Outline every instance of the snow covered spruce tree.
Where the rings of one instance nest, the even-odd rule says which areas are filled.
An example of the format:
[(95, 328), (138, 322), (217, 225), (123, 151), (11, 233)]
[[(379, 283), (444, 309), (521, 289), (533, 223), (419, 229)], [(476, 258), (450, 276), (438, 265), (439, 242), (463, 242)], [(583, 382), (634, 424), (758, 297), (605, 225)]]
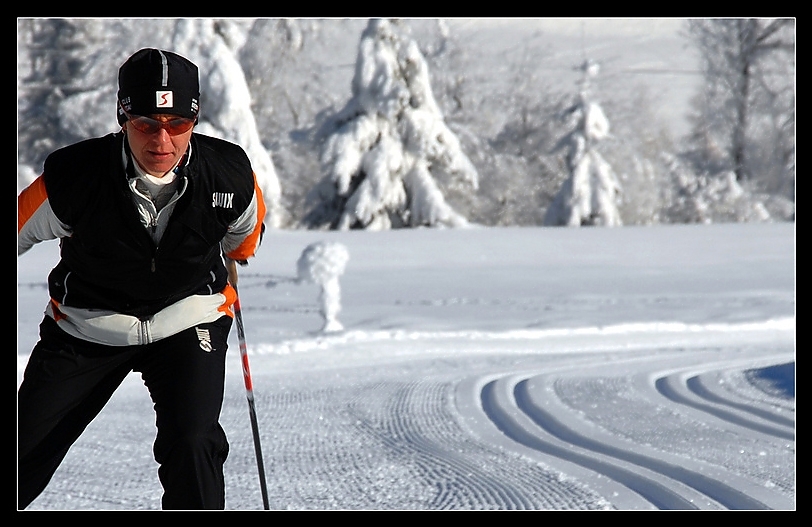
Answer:
[(559, 143), (555, 150), (568, 147), (566, 162), (570, 175), (564, 183), (548, 208), (545, 215), (544, 224), (548, 226), (618, 226), (622, 224), (618, 209), (618, 201), (621, 188), (618, 180), (612, 168), (595, 148), (596, 144), (609, 135), (609, 123), (600, 105), (591, 100), (589, 93), (589, 79), (598, 73), (598, 64), (586, 60), (582, 67), (584, 74), (579, 95), (575, 103), (564, 112), (564, 116), (574, 128)]
[(463, 182), (475, 190), (478, 186), (478, 173), (462, 150), (458, 139), (445, 124), (442, 114), (432, 94), (426, 62), (417, 45), (396, 23), (383, 19), (371, 19), (361, 36), (352, 86), (352, 97), (343, 109), (327, 120), (317, 134), (321, 147), (320, 163), (323, 179), (307, 194), (308, 211), (303, 223), (308, 227), (340, 230), (355, 229), (375, 230), (421, 226), (442, 227), (466, 226), (469, 222), (446, 202), (437, 181)]
[(245, 30), (235, 22), (225, 20), (203, 19), (179, 19), (176, 23), (173, 41), (174, 50), (188, 58), (199, 66), (201, 89), (201, 105), (200, 122), (196, 128), (197, 132), (227, 140), (243, 146), (250, 159), (265, 201), (267, 211), (265, 220), (268, 227), (277, 228), (282, 224), (281, 188), (271, 156), (262, 144), (251, 106), (251, 96), (245, 76), (237, 56), (245, 40)]

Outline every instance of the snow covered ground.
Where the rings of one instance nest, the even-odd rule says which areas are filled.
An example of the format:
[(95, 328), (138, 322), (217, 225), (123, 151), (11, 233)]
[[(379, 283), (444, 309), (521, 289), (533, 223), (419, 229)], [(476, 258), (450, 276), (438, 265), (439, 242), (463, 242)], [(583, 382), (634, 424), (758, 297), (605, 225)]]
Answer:
[[(260, 255), (242, 272), (239, 284), (271, 508), (277, 510), (498, 510), (795, 509), (795, 225), (785, 223), (603, 228), (486, 228), (368, 232), (268, 231)], [(132, 375), (72, 449), (45, 492), (31, 505), (30, 510), (159, 509), (161, 492), (151, 451), (155, 425), (149, 397), (138, 376)], [(222, 420), (232, 446), (226, 469), (228, 510), (263, 509), (235, 328)], [(56, 243), (47, 243), (18, 258), (18, 384), (47, 298), (44, 278), (56, 257)], [(313, 242), (329, 242), (346, 249), (346, 268), (338, 275), (340, 311), (332, 312), (344, 330), (323, 333), (327, 302), (317, 281), (298, 281), (297, 261)]]

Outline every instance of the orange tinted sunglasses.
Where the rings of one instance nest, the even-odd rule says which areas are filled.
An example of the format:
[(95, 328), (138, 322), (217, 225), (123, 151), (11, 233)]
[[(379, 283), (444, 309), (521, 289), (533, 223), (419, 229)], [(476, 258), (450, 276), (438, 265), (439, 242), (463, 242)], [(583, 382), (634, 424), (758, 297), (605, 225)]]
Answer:
[(152, 135), (164, 128), (171, 137), (185, 133), (193, 127), (195, 123), (195, 119), (184, 118), (180, 117), (171, 119), (165, 121), (161, 121), (144, 116), (131, 115), (126, 112), (124, 112), (130, 122), (136, 130), (142, 133)]

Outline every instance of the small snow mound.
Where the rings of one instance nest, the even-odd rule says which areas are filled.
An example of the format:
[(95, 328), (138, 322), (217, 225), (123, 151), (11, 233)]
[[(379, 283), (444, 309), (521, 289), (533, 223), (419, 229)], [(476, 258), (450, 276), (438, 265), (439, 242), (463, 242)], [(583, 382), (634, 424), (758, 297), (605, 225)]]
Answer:
[(340, 303), (340, 288), (338, 278), (344, 271), (349, 258), (348, 250), (341, 243), (316, 242), (306, 247), (297, 262), (298, 281), (313, 282), (321, 286), (320, 300), (321, 304), (321, 314), (324, 320), (323, 332), (334, 332), (343, 330), (343, 326), (336, 318), (341, 308)]
[(330, 279), (342, 275), (349, 259), (349, 253), (344, 245), (334, 242), (316, 242), (306, 247), (302, 253), (297, 263), (298, 278), (302, 281), (313, 282), (320, 285), (327, 283)]

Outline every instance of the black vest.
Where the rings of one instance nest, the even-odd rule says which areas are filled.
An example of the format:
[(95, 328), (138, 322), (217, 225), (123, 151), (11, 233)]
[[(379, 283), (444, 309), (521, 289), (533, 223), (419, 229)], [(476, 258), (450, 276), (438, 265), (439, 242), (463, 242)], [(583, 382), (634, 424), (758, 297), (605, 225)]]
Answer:
[(53, 299), (67, 306), (103, 309), (144, 317), (149, 316), (180, 299), (193, 294), (213, 294), (222, 290), (227, 280), (227, 273), (222, 261), (220, 243), (229, 225), (246, 210), (254, 194), (254, 177), (249, 160), (242, 148), (229, 142), (193, 133), (191, 161), (177, 175), (188, 180), (187, 189), (176, 205), (160, 243), (156, 246), (138, 217), (122, 159), (123, 132), (80, 142), (56, 151), (47, 158), (44, 167), (44, 179), (50, 205), (58, 218), (72, 229), (72, 236), (61, 240), (61, 260), (49, 275), (49, 292)]

